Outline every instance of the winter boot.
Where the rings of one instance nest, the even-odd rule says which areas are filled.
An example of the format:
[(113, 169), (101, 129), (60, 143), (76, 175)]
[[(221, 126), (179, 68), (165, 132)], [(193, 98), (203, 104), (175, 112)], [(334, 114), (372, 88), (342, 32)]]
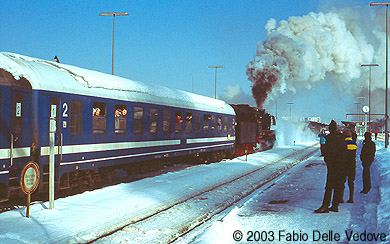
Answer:
[(338, 210), (338, 206), (337, 205), (333, 205), (327, 210), (334, 212), (340, 212)]
[(314, 211), (314, 213), (329, 213), (329, 210), (327, 206), (321, 206), (320, 208)]

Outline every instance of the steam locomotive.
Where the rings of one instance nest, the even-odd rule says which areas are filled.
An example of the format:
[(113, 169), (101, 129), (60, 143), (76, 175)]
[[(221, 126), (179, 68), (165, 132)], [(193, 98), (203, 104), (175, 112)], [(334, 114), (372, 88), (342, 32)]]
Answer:
[[(21, 170), (27, 162), (34, 161), (39, 165), (40, 175), (39, 192), (48, 191), (50, 157), (53, 158), (55, 186), (55, 191), (64, 191), (77, 188), (89, 188), (105, 184), (115, 178), (118, 171), (131, 175), (137, 170), (148, 169), (174, 160), (216, 162), (226, 158), (231, 158), (261, 149), (272, 148), (276, 135), (270, 130), (272, 117), (262, 110), (244, 105), (229, 105), (223, 101), (164, 87), (126, 79), (76, 67), (10, 53), (0, 53), (0, 202), (21, 194), (20, 183)], [(53, 135), (54, 143), (50, 143), (50, 135)]]

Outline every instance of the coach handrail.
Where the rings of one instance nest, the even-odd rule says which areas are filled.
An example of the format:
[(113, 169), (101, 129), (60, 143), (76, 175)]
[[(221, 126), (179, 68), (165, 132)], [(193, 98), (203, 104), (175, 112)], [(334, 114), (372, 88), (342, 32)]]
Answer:
[(10, 168), (12, 168), (13, 162), (13, 154), (14, 140), (14, 136), (11, 132), (10, 134), (11, 138), (10, 153)]
[(59, 148), (60, 154), (59, 152), (60, 156), (60, 162), (62, 162), (63, 150), (63, 133), (60, 133), (60, 150)]

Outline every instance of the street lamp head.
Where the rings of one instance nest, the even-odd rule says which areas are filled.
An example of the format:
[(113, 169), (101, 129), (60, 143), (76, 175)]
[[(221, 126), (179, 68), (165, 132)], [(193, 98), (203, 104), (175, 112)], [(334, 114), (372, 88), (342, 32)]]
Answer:
[(363, 67), (368, 66), (380, 66), (377, 64), (362, 64), (361, 66)]
[(370, 3), (370, 6), (386, 6), (390, 5), (390, 2), (374, 2)]
[(99, 16), (126, 16), (130, 14), (127, 12), (103, 12), (105, 13), (100, 13)]

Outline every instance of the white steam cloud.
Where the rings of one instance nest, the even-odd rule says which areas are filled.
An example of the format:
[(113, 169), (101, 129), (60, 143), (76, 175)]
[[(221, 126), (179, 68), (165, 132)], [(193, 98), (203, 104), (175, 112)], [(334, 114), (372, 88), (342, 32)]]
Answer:
[(245, 93), (242, 88), (238, 85), (230, 86), (225, 87), (222, 94), (219, 97), (219, 99), (223, 100), (228, 103), (233, 104), (248, 104), (252, 106), (254, 106), (254, 102), (253, 97), (249, 94)]
[[(384, 66), (383, 43), (385, 38), (380, 21), (375, 22), (374, 10), (365, 8), (346, 9), (337, 9), (327, 13), (313, 13), (300, 17), (291, 17), (287, 20), (280, 21), (278, 25), (274, 19), (270, 19), (266, 25), (267, 36), (265, 41), (258, 43), (256, 55), (253, 60), (248, 63), (246, 72), (249, 80), (253, 83), (252, 92), (258, 107), (262, 107), (268, 96), (272, 96), (289, 91), (295, 92), (301, 88), (311, 89), (318, 86), (323, 80), (330, 80), (333, 87), (340, 92), (352, 94), (359, 92), (359, 84), (367, 81), (366, 77), (361, 77), (362, 73), (366, 74), (367, 70), (362, 69), (361, 64), (375, 62)], [(379, 79), (383, 74), (382, 70), (380, 74), (376, 73), (373, 77)], [(375, 81), (372, 87), (375, 88)]]

